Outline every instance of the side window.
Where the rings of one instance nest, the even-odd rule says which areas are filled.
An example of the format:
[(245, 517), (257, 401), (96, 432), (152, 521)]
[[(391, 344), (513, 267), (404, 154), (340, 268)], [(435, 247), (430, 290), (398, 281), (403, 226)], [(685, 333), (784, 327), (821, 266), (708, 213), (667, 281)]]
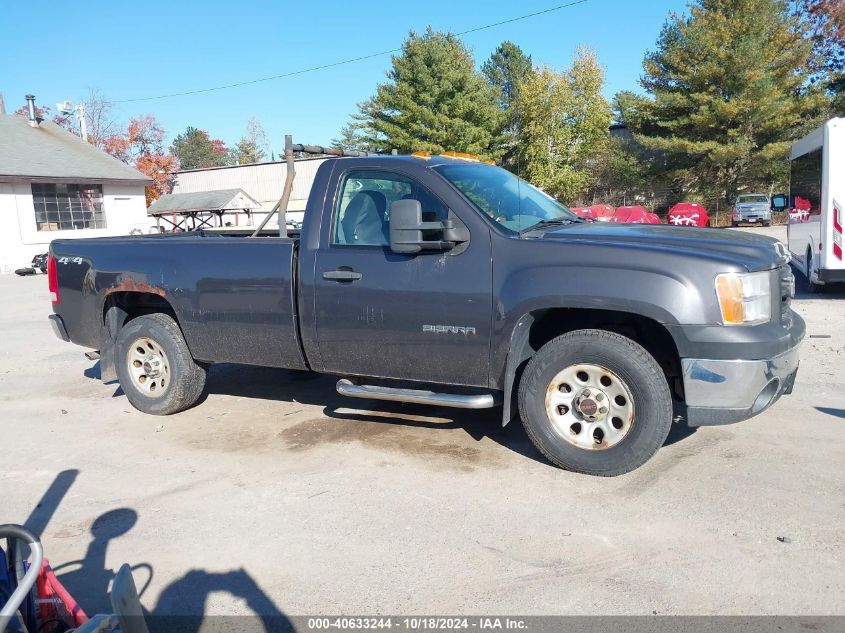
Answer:
[(397, 200), (408, 199), (420, 200), (425, 220), (444, 219), (448, 216), (448, 209), (426, 189), (410, 178), (396, 173), (370, 170), (353, 170), (344, 175), (334, 213), (331, 237), (331, 245), (385, 246), (389, 244), (389, 230), (388, 226), (390, 205)]

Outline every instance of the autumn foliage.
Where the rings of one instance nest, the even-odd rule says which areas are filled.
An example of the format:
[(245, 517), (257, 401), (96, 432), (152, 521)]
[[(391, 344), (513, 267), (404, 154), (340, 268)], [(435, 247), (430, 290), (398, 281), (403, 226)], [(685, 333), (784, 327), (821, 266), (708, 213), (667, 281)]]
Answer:
[(121, 161), (132, 166), (154, 180), (153, 187), (147, 187), (146, 196), (148, 205), (163, 194), (170, 193), (174, 185), (173, 174), (178, 168), (178, 163), (175, 157), (165, 152), (164, 147), (165, 132), (152, 115), (148, 115), (130, 119), (127, 129), (103, 139), (104, 150)]

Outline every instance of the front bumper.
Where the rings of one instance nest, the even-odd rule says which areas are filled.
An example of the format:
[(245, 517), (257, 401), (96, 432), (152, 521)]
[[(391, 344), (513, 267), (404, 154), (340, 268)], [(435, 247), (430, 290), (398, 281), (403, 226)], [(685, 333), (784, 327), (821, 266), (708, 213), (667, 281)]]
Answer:
[(769, 407), (783, 395), (791, 393), (799, 365), (799, 348), (798, 344), (784, 353), (770, 359), (760, 360), (738, 360), (682, 359), (682, 365), (688, 425), (695, 426), (726, 424), (741, 421), (757, 415)]

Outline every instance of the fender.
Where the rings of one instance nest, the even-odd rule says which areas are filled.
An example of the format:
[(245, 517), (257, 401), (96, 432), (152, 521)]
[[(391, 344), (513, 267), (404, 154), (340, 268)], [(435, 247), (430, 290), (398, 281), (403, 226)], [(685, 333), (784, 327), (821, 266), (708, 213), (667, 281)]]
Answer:
[(527, 314), (520, 318), (513, 330), (511, 336), (509, 350), (505, 370), (502, 427), (506, 426), (513, 418), (513, 411), (518, 411), (518, 406), (514, 406), (515, 402), (515, 395), (513, 389), (516, 379), (517, 370), (537, 351), (530, 346), (530, 331), (535, 319), (534, 314)]

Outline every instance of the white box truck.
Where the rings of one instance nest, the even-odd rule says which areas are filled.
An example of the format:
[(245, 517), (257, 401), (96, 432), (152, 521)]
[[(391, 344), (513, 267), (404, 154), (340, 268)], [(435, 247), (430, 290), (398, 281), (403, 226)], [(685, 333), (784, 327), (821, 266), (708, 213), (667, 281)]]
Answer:
[(845, 261), (843, 257), (843, 223), (845, 219), (845, 118), (834, 118), (792, 145), (790, 155), (790, 181), (788, 239), (788, 246), (794, 265), (807, 277), (810, 292), (820, 292), (826, 283), (845, 282)]

